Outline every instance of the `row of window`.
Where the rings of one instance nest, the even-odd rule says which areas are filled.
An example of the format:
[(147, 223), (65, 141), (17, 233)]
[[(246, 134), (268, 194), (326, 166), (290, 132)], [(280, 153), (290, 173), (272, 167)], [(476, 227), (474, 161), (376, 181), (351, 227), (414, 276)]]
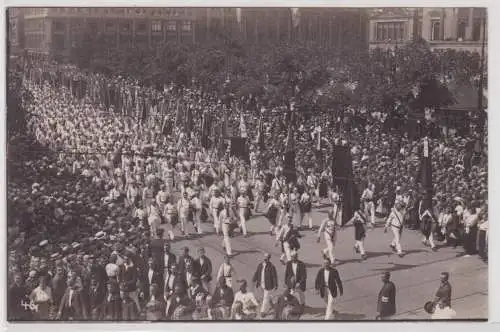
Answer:
[(44, 35), (42, 34), (30, 34), (26, 36), (24, 41), (25, 45), (26, 48), (31, 49), (41, 49), (43, 44), (44, 39)]
[(405, 33), (405, 28), (406, 22), (377, 22), (376, 25), (376, 30), (375, 37), (376, 41), (381, 41), (392, 40), (396, 41), (403, 40), (407, 39)]
[[(171, 32), (179, 31), (188, 32), (192, 31), (193, 27), (192, 21), (182, 20), (184, 21), (168, 21), (152, 20), (150, 26), (151, 32), (159, 33), (165, 30)], [(104, 26), (104, 31), (110, 33), (117, 31), (121, 33), (131, 33), (133, 30), (133, 22), (114, 22), (106, 22)], [(52, 22), (52, 29), (56, 32), (64, 32), (68, 23), (56, 20)], [(148, 33), (148, 23), (144, 21), (135, 23), (135, 31), (138, 33)], [(81, 24), (77, 22), (71, 22), (71, 27), (73, 30), (77, 30), (81, 29)], [(97, 29), (97, 26), (92, 26), (90, 30)], [(42, 27), (37, 25), (37, 29)], [(42, 25), (43, 27), (43, 21), (40, 21)]]
[(116, 7), (95, 7), (91, 8), (87, 7), (59, 7), (50, 9), (56, 13), (65, 14), (73, 13), (74, 14), (84, 14), (107, 15), (132, 15), (173, 16), (192, 16), (194, 11), (190, 8), (156, 8), (134, 7), (130, 8)]
[[(375, 32), (375, 41), (384, 41), (391, 40), (396, 41), (408, 39), (406, 28), (407, 22), (377, 22)], [(437, 41), (442, 40), (444, 36), (442, 32), (442, 25), (440, 19), (431, 20), (431, 31), (430, 40)], [(472, 26), (472, 41), (480, 41), (482, 26), (482, 19), (474, 19)], [(457, 39), (466, 40), (467, 21), (466, 19), (460, 19), (457, 26)]]
[[(152, 32), (161, 32), (164, 30), (172, 32), (179, 30), (184, 32), (188, 32), (192, 31), (193, 27), (192, 21), (185, 20), (183, 21), (163, 21), (155, 20), (151, 21), (150, 28)], [(105, 32), (113, 32), (117, 31), (124, 32), (132, 32), (132, 22), (124, 22), (120, 23), (110, 22), (105, 23)], [(137, 22), (135, 31), (141, 33), (146, 33), (148, 29), (148, 24), (145, 22)]]
[(24, 8), (24, 13), (27, 15), (42, 15), (46, 14), (47, 10), (47, 8), (39, 7), (35, 7), (33, 8)]
[(23, 23), (25, 31), (26, 30), (43, 30), (44, 26), (44, 19), (28, 19), (23, 21), (25, 22)]
[[(431, 40), (437, 41), (442, 39), (442, 26), (440, 20), (435, 19), (431, 21), (432, 26), (431, 31)], [(481, 36), (482, 24), (482, 19), (474, 19), (472, 26), (472, 32), (471, 41), (480, 41)], [(457, 39), (466, 40), (466, 32), (468, 24), (468, 19), (460, 18), (457, 27)]]

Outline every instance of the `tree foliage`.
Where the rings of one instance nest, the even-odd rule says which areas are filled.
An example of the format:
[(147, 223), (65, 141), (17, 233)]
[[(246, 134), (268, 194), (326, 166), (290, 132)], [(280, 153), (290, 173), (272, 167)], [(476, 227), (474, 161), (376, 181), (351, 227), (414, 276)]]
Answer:
[(90, 69), (131, 76), (144, 84), (160, 86), (171, 83), (188, 88), (194, 86), (215, 95), (220, 99), (255, 99), (264, 106), (290, 106), (290, 101), (294, 99), (296, 107), (306, 110), (321, 109), (338, 109), (348, 106), (380, 111), (389, 110), (399, 103), (422, 112), (425, 107), (437, 107), (453, 103), (453, 98), (447, 88), (447, 79), (466, 84), (479, 75), (480, 67), (479, 55), (452, 50), (441, 52), (432, 52), (425, 40), (417, 40), (390, 50), (377, 49), (370, 52), (353, 51), (347, 47), (334, 50), (312, 44), (247, 45), (239, 41), (227, 39), (193, 45), (173, 43), (166, 43), (154, 49), (142, 49), (112, 50), (102, 46), (102, 39), (93, 40), (98, 47), (93, 48), (87, 44), (80, 57), (89, 61), (78, 61)]

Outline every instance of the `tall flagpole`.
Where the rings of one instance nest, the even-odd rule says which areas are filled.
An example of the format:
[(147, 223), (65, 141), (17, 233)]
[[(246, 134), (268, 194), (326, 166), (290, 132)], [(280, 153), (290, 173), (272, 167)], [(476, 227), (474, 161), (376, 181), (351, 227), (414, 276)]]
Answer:
[[(478, 105), (479, 119), (482, 121), (484, 117), (483, 102), (484, 77), (485, 52), (486, 36), (486, 13), (483, 19), (482, 25), (483, 30), (483, 34), (481, 50), (480, 77), (479, 81), (478, 94)], [(484, 128), (485, 127), (481, 124), (480, 128)]]

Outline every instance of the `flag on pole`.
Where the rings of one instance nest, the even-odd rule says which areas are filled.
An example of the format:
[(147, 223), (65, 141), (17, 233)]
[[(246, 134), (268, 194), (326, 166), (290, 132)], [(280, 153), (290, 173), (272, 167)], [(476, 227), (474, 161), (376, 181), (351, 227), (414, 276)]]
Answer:
[(210, 114), (208, 112), (204, 112), (202, 116), (201, 140), (201, 144), (203, 148), (208, 149), (210, 146), (209, 135), (210, 137), (211, 118)]
[(425, 196), (422, 202), (423, 202), (422, 209), (431, 209), (432, 207), (433, 184), (432, 181), (432, 168), (430, 148), (429, 141), (427, 137), (423, 138), (423, 143), (422, 156), (420, 162), (420, 167), (419, 172), (418, 181), (422, 186), (425, 193)]
[(295, 142), (293, 129), (294, 125), (294, 116), (292, 112), (288, 126), (288, 132), (287, 136), (286, 141), (285, 153), (283, 158), (284, 162), (283, 172), (286, 179), (288, 183), (295, 182), (297, 178), (296, 174), (295, 157)]
[(176, 109), (175, 126), (180, 126), (182, 114), (180, 110), (180, 99), (178, 99), (177, 102)]
[(258, 147), (260, 151), (261, 151), (265, 150), (264, 133), (264, 125), (262, 117), (262, 114), (259, 120), (257, 136), (256, 140), (256, 144)]
[(333, 183), (339, 186), (342, 208), (342, 226), (353, 217), (354, 213), (360, 207), (360, 197), (359, 192), (355, 183), (352, 164), (352, 158), (349, 147), (346, 145), (335, 145), (333, 151), (333, 161), (332, 165)]
[(190, 104), (185, 110), (185, 124), (184, 128), (188, 138), (191, 137), (191, 133), (192, 129), (193, 121), (192, 107)]

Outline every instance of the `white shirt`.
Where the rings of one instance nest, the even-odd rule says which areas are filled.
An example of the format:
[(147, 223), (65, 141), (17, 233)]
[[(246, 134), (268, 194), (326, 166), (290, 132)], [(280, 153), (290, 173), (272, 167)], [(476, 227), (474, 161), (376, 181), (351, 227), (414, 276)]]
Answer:
[(395, 209), (392, 209), (391, 213), (388, 219), (387, 218), (386, 227), (390, 226), (401, 227), (402, 227), (403, 219), (403, 214)]
[(152, 283), (152, 279), (154, 271), (151, 269), (149, 269), (148, 276), (149, 281), (150, 285)]
[(118, 265), (117, 265), (113, 263), (110, 263), (106, 265), (105, 269), (108, 277), (116, 277), (118, 272)]
[(243, 293), (239, 290), (235, 295), (233, 303), (238, 301), (242, 303), (243, 305), (243, 311), (245, 314), (249, 314), (253, 312), (255, 312), (255, 310), (249, 310), (249, 308), (254, 307), (258, 307), (259, 305), (253, 293), (249, 292)]
[(295, 277), (297, 277), (297, 269), (298, 265), (297, 262), (292, 262), (292, 269)]

